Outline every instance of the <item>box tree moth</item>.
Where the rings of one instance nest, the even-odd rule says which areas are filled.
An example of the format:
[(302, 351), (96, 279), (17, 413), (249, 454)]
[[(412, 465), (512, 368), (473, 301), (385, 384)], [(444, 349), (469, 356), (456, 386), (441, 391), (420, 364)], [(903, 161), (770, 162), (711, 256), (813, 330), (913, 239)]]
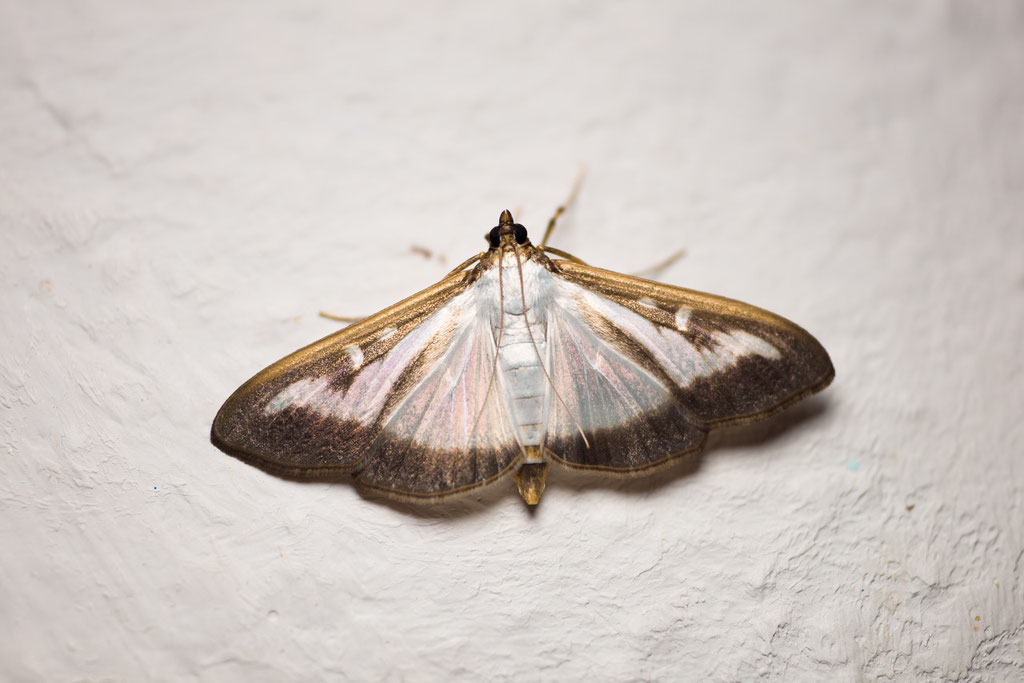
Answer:
[(620, 475), (640, 474), (702, 449), (710, 429), (766, 417), (827, 386), (835, 374), (828, 354), (815, 338), (786, 319), (745, 303), (596, 268), (546, 244), (558, 212), (539, 245), (532, 245), (525, 228), (506, 209), (487, 236), (489, 248), (460, 265), (435, 285), (298, 351), (266, 368), (240, 387), (221, 408), (212, 425), (212, 443), (228, 453), (272, 473), (299, 479), (353, 478), (357, 484), (402, 500), (437, 501), (512, 477), (527, 504), (538, 504), (550, 465)]

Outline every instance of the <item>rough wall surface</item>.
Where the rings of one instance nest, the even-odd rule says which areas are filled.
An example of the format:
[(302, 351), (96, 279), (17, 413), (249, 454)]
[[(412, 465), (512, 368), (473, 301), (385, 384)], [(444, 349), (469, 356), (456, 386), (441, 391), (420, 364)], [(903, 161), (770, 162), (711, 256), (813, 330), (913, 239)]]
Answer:
[[(753, 680), (1008, 680), (1024, 678), (1024, 353), (1024, 5), (1018, 2), (647, 2), (385, 3), (23, 2), (0, 3), (0, 404), (0, 666), (7, 680)], [(507, 488), (424, 511), (364, 498), (348, 485), (298, 484), (271, 477), (215, 450), (207, 439), (213, 413), (235, 387), (264, 365), (336, 328), (315, 311), (368, 314), (428, 284), (478, 249), (501, 209), (523, 207), (522, 221), (536, 230), (563, 199), (581, 161), (591, 173), (554, 243), (597, 265), (633, 272), (684, 245), (690, 254), (661, 279), (754, 302), (805, 325), (831, 352), (839, 375), (830, 390), (769, 422), (720, 434), (707, 454), (653, 478), (624, 482), (557, 474), (534, 514)]]

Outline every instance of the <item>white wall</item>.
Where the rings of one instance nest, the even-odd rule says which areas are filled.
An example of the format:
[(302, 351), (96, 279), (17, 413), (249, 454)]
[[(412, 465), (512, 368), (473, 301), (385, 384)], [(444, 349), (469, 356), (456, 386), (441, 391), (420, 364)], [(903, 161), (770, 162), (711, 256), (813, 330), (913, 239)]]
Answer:
[[(1024, 134), (1024, 10), (1015, 2), (596, 3), (592, 2), (266, 3), (6, 2), (0, 3), (0, 438), (0, 666), (8, 680), (480, 680), (855, 679), (1005, 680), (1024, 676), (1024, 428)], [(364, 498), (348, 485), (302, 485), (277, 479), (218, 452), (207, 439), (219, 403), (255, 370), (336, 328), (316, 311), (368, 314), (434, 281), (475, 250), (503, 207), (522, 207), (521, 221), (538, 229), (567, 192), (581, 161), (591, 173), (555, 244), (603, 267), (636, 271), (683, 245), (690, 254), (662, 279), (750, 301), (792, 318), (820, 338), (834, 358), (838, 380), (824, 394), (769, 422), (720, 435), (706, 455), (663, 475), (625, 483), (558, 474), (534, 514), (507, 488), (427, 511)], [(414, 254), (413, 245), (430, 247), (445, 263)]]

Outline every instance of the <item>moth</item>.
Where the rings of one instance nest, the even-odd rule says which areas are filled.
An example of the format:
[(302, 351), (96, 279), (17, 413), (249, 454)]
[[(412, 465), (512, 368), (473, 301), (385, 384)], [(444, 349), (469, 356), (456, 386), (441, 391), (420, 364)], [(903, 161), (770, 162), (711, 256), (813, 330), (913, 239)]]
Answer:
[(382, 311), (291, 354), (255, 375), (227, 400), (213, 421), (211, 441), (224, 451), (276, 475), (304, 479), (353, 478), (358, 485), (402, 500), (437, 501), (512, 477), (527, 505), (538, 504), (550, 465), (617, 475), (641, 474), (701, 450), (710, 429), (765, 418), (828, 386), (835, 373), (827, 351), (808, 332), (782, 317), (741, 302), (600, 269), (546, 244), (558, 212), (540, 244), (533, 246), (524, 227), (506, 209), (487, 236), (490, 248), (466, 261), (434, 285)]

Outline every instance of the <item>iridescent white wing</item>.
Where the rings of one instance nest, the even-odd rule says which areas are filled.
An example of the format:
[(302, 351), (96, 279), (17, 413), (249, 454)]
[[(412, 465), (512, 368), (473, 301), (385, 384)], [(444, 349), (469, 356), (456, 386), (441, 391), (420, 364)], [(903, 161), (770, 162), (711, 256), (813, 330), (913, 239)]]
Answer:
[[(493, 367), (494, 341), (466, 275), (460, 273), (388, 309), (290, 355), (259, 373), (235, 392), (222, 407), (213, 424), (212, 441), (223, 450), (280, 476), (322, 479), (338, 474), (353, 475), (364, 485), (404, 498), (436, 499), (494, 481), (512, 470), (521, 452), (497, 395), (501, 385), (488, 382)], [(489, 386), (493, 397), (484, 401)]]
[(548, 317), (551, 384), (561, 396), (550, 401), (546, 447), (555, 459), (572, 467), (627, 473), (650, 468), (679, 455), (698, 451), (711, 427), (757, 419), (777, 411), (828, 385), (835, 374), (827, 354), (818, 342), (798, 326), (778, 316), (737, 301), (631, 277), (568, 261), (556, 261)]

